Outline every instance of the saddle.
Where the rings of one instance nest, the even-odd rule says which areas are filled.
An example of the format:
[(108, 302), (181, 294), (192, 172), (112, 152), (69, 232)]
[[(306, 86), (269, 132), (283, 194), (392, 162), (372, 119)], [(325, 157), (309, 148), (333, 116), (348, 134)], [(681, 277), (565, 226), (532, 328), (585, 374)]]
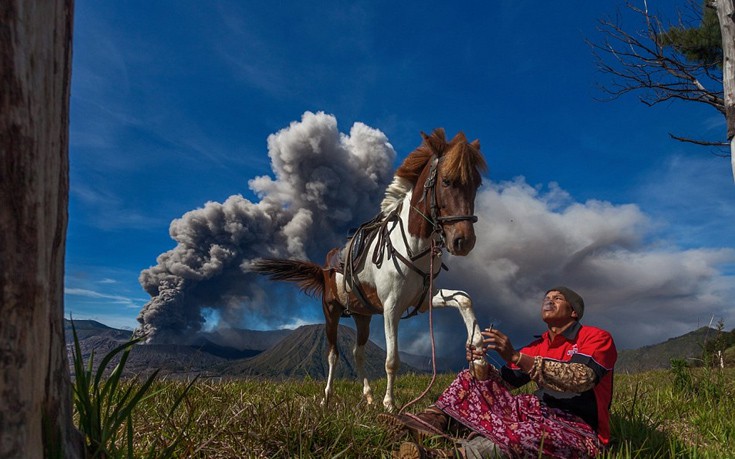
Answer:
[[(428, 291), (431, 274), (423, 272), (416, 267), (413, 262), (429, 253), (429, 249), (415, 255), (409, 253), (407, 257), (398, 252), (392, 245), (390, 239), (390, 233), (395, 227), (399, 227), (407, 248), (408, 245), (403, 224), (399, 216), (401, 206), (399, 206), (386, 216), (381, 212), (372, 219), (359, 226), (349, 238), (346, 248), (338, 262), (328, 256), (328, 267), (336, 270), (343, 275), (344, 290), (352, 293), (366, 310), (374, 314), (380, 314), (382, 311), (372, 304), (364, 293), (357, 275), (364, 268), (368, 258), (369, 248), (375, 238), (378, 239), (370, 261), (379, 268), (385, 259), (390, 259), (393, 255), (409, 268), (424, 278), (424, 290), (419, 301), (404, 318), (412, 317), (417, 314)], [(347, 308), (342, 316), (348, 316), (352, 313)], [(442, 263), (442, 267), (446, 270), (446, 266)]]
[[(345, 291), (351, 291), (354, 295), (367, 310), (375, 314), (382, 312), (370, 302), (364, 293), (357, 275), (364, 268), (368, 255), (368, 249), (373, 240), (382, 232), (381, 228), (385, 226), (387, 220), (381, 212), (372, 219), (364, 223), (357, 228), (349, 238), (341, 265), (344, 283), (345, 287)], [(381, 247), (377, 246), (376, 251), (382, 251)], [(349, 315), (349, 308), (344, 312)]]

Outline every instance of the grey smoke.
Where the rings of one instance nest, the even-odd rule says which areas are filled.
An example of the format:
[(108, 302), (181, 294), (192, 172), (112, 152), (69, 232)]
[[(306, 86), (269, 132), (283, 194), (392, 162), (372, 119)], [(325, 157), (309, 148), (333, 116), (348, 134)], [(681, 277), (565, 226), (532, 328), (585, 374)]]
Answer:
[[(545, 191), (532, 187), (521, 178), (510, 182), (492, 183), (482, 189), (476, 200), (476, 213), (480, 218), (476, 226), (478, 238), (475, 248), (466, 258), (449, 258), (450, 271), (437, 278), (438, 287), (466, 290), (471, 296), (480, 325), (485, 327), (491, 324), (510, 335), (514, 344), (521, 346), (545, 330), (540, 318), (540, 304), (543, 293), (553, 285), (565, 284), (582, 294), (586, 304), (584, 323), (611, 330), (619, 348), (630, 348), (660, 342), (707, 324), (711, 317), (723, 318), (726, 324), (733, 324), (735, 317), (732, 302), (735, 292), (732, 275), (722, 274), (735, 259), (735, 251), (729, 248), (683, 249), (651, 239), (657, 225), (637, 206), (632, 204), (616, 205), (600, 201), (576, 202), (555, 183)], [(452, 312), (436, 311), (435, 329), (443, 351), (461, 358), (464, 335)], [(427, 355), (430, 351), (426, 321), (401, 330), (401, 338), (406, 350)]]
[[(656, 239), (658, 225), (638, 206), (593, 200), (577, 202), (559, 186), (533, 187), (520, 178), (507, 182), (486, 181), (476, 197), (477, 244), (468, 257), (444, 257), (451, 270), (437, 277), (436, 287), (465, 290), (472, 296), (480, 326), (492, 324), (510, 335), (515, 345), (523, 345), (544, 329), (538, 315), (541, 296), (551, 285), (566, 284), (582, 294), (587, 305), (584, 322), (610, 330), (621, 349), (659, 342), (707, 324), (711, 317), (724, 318), (726, 325), (735, 322), (731, 299), (735, 297), (735, 282), (727, 270), (735, 261), (735, 250), (723, 248), (683, 249)], [(347, 135), (339, 133), (334, 116), (306, 113), (302, 119), (267, 139), (274, 177), (257, 177), (248, 183), (261, 200), (254, 204), (238, 194), (221, 203), (209, 203), (171, 223), (171, 235), (178, 245), (158, 258), (158, 264), (141, 272), (140, 282), (152, 297), (140, 313), (141, 329), (157, 339), (177, 339), (202, 327), (204, 308), (215, 308), (223, 322), (245, 327), (256, 322), (277, 328), (298, 322), (306, 314), (297, 306), (306, 300), (290, 286), (280, 287), (244, 272), (250, 260), (259, 256), (306, 257), (321, 263), (328, 249), (342, 244), (348, 229), (373, 216), (393, 175), (395, 154), (384, 134), (357, 122)], [(435, 311), (434, 328), (440, 356), (455, 358), (459, 365), (463, 362), (464, 328), (455, 310)], [(404, 351), (420, 354), (430, 353), (427, 314), (400, 323), (399, 344)], [(370, 337), (381, 346), (384, 341), (380, 317), (374, 319)], [(492, 170), (494, 152), (490, 142), (484, 141), (484, 152)]]
[(222, 203), (208, 201), (203, 208), (190, 211), (170, 224), (170, 234), (177, 246), (158, 257), (156, 265), (142, 271), (139, 278), (141, 285), (152, 297), (139, 313), (140, 330), (152, 341), (180, 340), (200, 330), (204, 322), (203, 312), (207, 308), (216, 311), (224, 322), (248, 326), (248, 318), (275, 325), (285, 317), (292, 317), (295, 313), (276, 298), (270, 298), (263, 280), (245, 271), (251, 259), (266, 256), (308, 258), (321, 262), (329, 249), (342, 244), (350, 227), (376, 214), (386, 186), (392, 178), (395, 153), (384, 133), (360, 123), (355, 123), (348, 134), (339, 133), (335, 117), (326, 114), (305, 112), (300, 120), (270, 136), (267, 143), (274, 177), (262, 176), (249, 180), (249, 187), (261, 199), (256, 204), (240, 195), (231, 196)]

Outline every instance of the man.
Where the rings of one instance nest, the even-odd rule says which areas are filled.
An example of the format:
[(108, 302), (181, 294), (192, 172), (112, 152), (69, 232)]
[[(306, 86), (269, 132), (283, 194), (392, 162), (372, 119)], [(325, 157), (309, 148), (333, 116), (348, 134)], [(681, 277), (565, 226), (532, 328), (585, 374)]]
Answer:
[[(398, 428), (408, 430), (418, 439), (433, 435), (440, 435), (457, 440), (458, 445), (453, 451), (424, 449), (417, 443), (405, 442), (395, 454), (402, 459), (444, 457), (485, 458), (548, 457), (564, 459), (593, 457), (599, 454), (610, 441), (609, 410), (612, 396), (613, 368), (618, 356), (611, 334), (601, 329), (579, 323), (584, 313), (584, 302), (581, 296), (567, 287), (559, 286), (548, 290), (542, 302), (541, 316), (548, 329), (539, 338), (519, 350), (515, 349), (507, 336), (492, 327), (483, 331), (483, 349), (468, 348), (467, 361), (482, 360), (484, 364), (462, 371), (432, 406), (418, 414), (380, 415), (383, 421)], [(488, 351), (495, 351), (506, 363), (500, 371), (488, 365), (484, 358)], [(533, 380), (539, 388), (532, 394), (512, 395), (509, 390), (524, 385)]]

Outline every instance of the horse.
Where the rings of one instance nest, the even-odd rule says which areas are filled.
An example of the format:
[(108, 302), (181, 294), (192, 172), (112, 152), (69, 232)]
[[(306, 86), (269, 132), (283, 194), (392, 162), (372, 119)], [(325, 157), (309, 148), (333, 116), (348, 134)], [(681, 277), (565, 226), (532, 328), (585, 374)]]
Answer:
[(454, 307), (459, 310), (467, 330), (467, 343), (478, 347), (483, 344), (469, 295), (461, 290), (435, 289), (428, 295), (434, 279), (442, 268), (441, 257), (443, 249), (456, 256), (466, 256), (473, 248), (476, 241), (474, 230), (474, 201), (481, 182), (481, 172), (487, 168), (478, 139), (470, 143), (461, 131), (450, 141), (446, 140), (444, 129), (438, 128), (428, 135), (422, 132), (423, 143), (407, 156), (395, 173), (392, 183), (387, 187), (380, 211), (374, 219), (361, 225), (344, 247), (332, 249), (327, 255), (324, 266), (305, 260), (263, 258), (251, 261), (250, 271), (268, 276), (272, 280), (295, 282), (304, 293), (322, 299), (328, 349), (329, 371), (322, 404), (327, 404), (331, 396), (334, 373), (338, 356), (337, 333), (340, 317), (351, 316), (356, 324), (357, 338), (353, 352), (358, 378), (363, 380), (363, 396), (369, 405), (373, 403), (372, 389), (364, 373), (364, 347), (369, 337), (370, 321), (374, 314), (383, 314), (386, 342), (386, 356), (385, 367), (387, 383), (383, 404), (388, 412), (396, 409), (393, 393), (396, 376), (400, 364), (397, 343), (398, 324), (403, 315), (410, 316), (433, 307)]

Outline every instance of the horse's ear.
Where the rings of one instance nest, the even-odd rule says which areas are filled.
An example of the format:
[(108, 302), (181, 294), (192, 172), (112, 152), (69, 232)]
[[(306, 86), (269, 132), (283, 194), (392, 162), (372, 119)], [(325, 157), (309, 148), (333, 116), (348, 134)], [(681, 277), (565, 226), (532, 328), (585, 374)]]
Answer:
[(475, 139), (474, 141), (470, 143), (471, 146), (476, 149), (479, 150), (481, 149), (479, 139)]
[(444, 128), (438, 127), (440, 128), (436, 128), (433, 132), (432, 135), (442, 141), (442, 143), (446, 142), (446, 136)]
[(450, 144), (466, 143), (467, 141), (465, 134), (461, 131), (460, 130), (450, 142)]
[(429, 138), (429, 136), (425, 133), (422, 131), (420, 133), (424, 141), (428, 140)]

